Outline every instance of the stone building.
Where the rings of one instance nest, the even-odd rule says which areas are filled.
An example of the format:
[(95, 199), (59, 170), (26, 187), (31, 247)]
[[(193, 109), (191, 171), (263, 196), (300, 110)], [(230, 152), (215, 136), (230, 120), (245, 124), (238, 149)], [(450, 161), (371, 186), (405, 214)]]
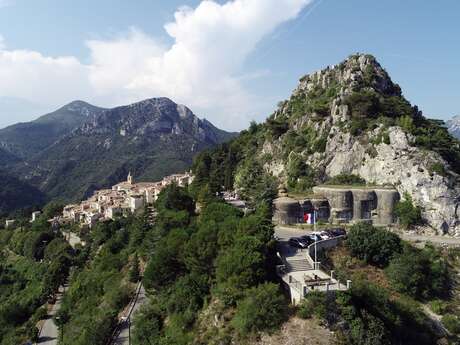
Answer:
[(274, 200), (274, 212), (273, 221), (279, 224), (283, 224), (304, 223), (304, 214), (316, 214), (316, 221), (323, 221), (335, 224), (344, 224), (364, 221), (379, 226), (383, 226), (395, 223), (396, 219), (394, 213), (394, 208), (400, 197), (398, 192), (394, 188), (382, 187), (329, 186), (317, 186), (313, 188), (313, 196), (301, 200), (290, 198), (282, 187), (278, 198)]

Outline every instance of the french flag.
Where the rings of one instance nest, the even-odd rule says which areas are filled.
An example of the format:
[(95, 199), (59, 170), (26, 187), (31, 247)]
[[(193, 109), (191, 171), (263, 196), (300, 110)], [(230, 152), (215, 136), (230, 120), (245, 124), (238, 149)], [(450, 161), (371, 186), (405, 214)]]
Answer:
[(304, 223), (309, 224), (314, 224), (315, 222), (315, 218), (314, 213), (304, 213)]

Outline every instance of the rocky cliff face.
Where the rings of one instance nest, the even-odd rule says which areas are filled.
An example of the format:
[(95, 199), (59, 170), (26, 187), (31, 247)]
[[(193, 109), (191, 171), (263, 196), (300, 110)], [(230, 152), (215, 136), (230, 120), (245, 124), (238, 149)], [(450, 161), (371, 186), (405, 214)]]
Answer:
[(457, 212), (460, 189), (458, 170), (458, 142), (449, 136), (444, 128), (436, 122), (425, 119), (416, 107), (412, 107), (402, 96), (399, 86), (393, 83), (387, 73), (371, 55), (355, 55), (340, 64), (304, 77), (290, 99), (280, 104), (278, 109), (268, 120), (265, 126), (270, 135), (264, 140), (262, 153), (259, 158), (265, 163), (265, 167), (282, 181), (294, 188), (323, 182), (334, 176), (345, 174), (358, 175), (369, 183), (395, 186), (402, 196), (407, 192), (423, 210), (423, 215), (429, 225), (441, 233), (460, 234)]
[(190, 136), (199, 141), (207, 142), (211, 144), (216, 144), (223, 140), (231, 138), (232, 134), (219, 130), (206, 120), (202, 120), (195, 116), (190, 109), (183, 105), (177, 104), (167, 98), (153, 98), (129, 105), (119, 107), (105, 111), (93, 117), (72, 135), (78, 135), (83, 134), (87, 135), (96, 134), (115, 135), (119, 134), (125, 137), (147, 140), (153, 136), (164, 134), (185, 135)]
[(460, 115), (456, 115), (458, 116), (455, 116), (451, 119), (446, 122), (446, 124), (450, 133), (455, 137), (458, 139), (460, 139)]

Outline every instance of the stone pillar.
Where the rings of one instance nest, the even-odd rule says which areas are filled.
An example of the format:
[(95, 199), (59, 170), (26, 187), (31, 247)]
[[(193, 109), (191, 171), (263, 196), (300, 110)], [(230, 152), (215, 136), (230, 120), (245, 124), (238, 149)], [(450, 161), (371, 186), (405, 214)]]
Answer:
[(347, 289), (350, 289), (351, 287), (352, 280), (351, 282), (351, 280), (347, 280)]
[(395, 223), (394, 208), (396, 204), (400, 198), (399, 194), (396, 190), (388, 189), (376, 189), (377, 201), (377, 218), (375, 223), (379, 225), (387, 225)]
[(327, 282), (326, 285), (326, 292), (329, 292), (329, 282)]
[(334, 278), (333, 279), (334, 270), (331, 270), (330, 273), (330, 279), (333, 280)]

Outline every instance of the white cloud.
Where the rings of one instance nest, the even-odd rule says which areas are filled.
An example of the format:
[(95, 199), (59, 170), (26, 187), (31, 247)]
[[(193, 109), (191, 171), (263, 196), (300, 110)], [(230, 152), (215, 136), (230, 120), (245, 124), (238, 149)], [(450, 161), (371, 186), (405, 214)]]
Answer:
[(0, 0), (0, 8), (10, 6), (13, 2), (13, 0)]
[(47, 57), (37, 52), (24, 50), (15, 50), (9, 51), (1, 48), (0, 53), (0, 96), (5, 97), (17, 97), (40, 103), (62, 105), (60, 104), (76, 98), (91, 97), (91, 86), (87, 78), (89, 71), (89, 67), (82, 65), (75, 57), (59, 57), (57, 58)]
[(189, 106), (197, 113), (206, 117), (217, 124), (231, 129), (240, 128), (248, 122), (247, 117), (261, 103), (242, 85), (246, 78), (267, 72), (254, 71), (243, 75), (242, 67), (245, 60), (260, 41), (282, 23), (296, 17), (311, 0), (234, 0), (221, 4), (208, 0), (200, 3), (196, 8), (182, 7), (177, 10), (173, 21), (163, 26), (173, 41), (173, 45), (166, 47), (139, 30), (132, 27), (126, 35), (106, 40), (93, 40), (86, 42), (90, 52), (90, 64), (84, 65), (72, 57), (51, 58), (32, 51), (9, 51), (0, 47), (0, 95), (17, 96), (34, 100), (38, 97), (44, 97), (48, 101), (58, 104), (71, 98), (84, 98), (107, 105), (115, 105), (150, 97), (165, 96)]

